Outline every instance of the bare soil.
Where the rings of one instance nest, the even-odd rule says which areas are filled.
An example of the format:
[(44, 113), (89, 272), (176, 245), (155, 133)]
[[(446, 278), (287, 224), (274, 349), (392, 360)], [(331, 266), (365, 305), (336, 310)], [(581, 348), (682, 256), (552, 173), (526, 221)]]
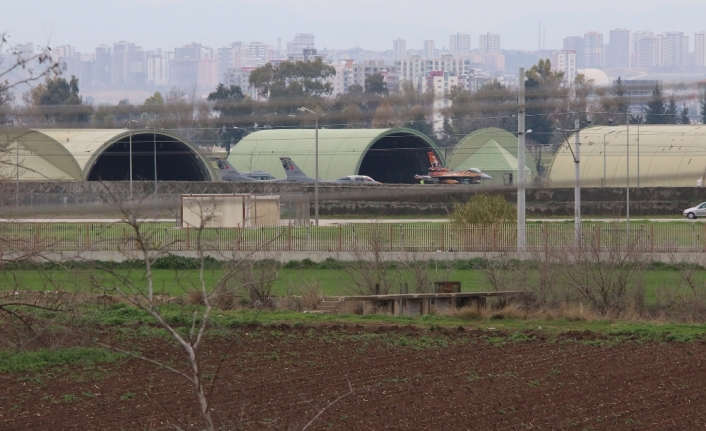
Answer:
[[(584, 331), (550, 336), (540, 331), (511, 334), (492, 330), (444, 329), (386, 326), (268, 326), (250, 325), (222, 330), (206, 339), (203, 363), (209, 387), (213, 382), (212, 409), (221, 429), (272, 430), (301, 429), (317, 412), (353, 386), (354, 392), (326, 410), (309, 429), (322, 430), (507, 430), (524, 429), (579, 430), (686, 430), (706, 427), (706, 340), (688, 342), (646, 341), (633, 335), (617, 338)], [(202, 429), (193, 394), (184, 378), (139, 359), (131, 358), (116, 363), (71, 366), (24, 374), (0, 374), (0, 430), (109, 430)], [(178, 349), (166, 338), (143, 333), (137, 328), (96, 328), (90, 336), (121, 347), (138, 348), (145, 355), (183, 368)]]

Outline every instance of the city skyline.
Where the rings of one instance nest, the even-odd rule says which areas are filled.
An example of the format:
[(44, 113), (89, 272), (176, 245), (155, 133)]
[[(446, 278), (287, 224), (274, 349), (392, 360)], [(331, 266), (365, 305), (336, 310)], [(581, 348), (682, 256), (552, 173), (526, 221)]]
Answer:
[[(354, 8), (347, 4), (331, 4), (317, 0), (302, 0), (294, 5), (280, 0), (242, 1), (206, 0), (199, 2), (188, 0), (108, 0), (98, 4), (84, 0), (68, 0), (60, 5), (33, 0), (28, 0), (20, 4), (10, 5), (4, 12), (5, 23), (0, 30), (9, 34), (13, 43), (32, 42), (39, 45), (71, 45), (80, 51), (86, 51), (99, 44), (108, 44), (123, 40), (132, 41), (150, 49), (162, 49), (185, 45), (195, 41), (208, 46), (224, 46), (235, 40), (264, 42), (276, 47), (277, 39), (287, 39), (300, 32), (317, 34), (319, 48), (338, 49), (351, 49), (357, 46), (373, 50), (389, 50), (389, 40), (406, 39), (407, 49), (423, 49), (424, 40), (433, 40), (437, 49), (448, 48), (450, 34), (463, 33), (471, 35), (472, 49), (476, 48), (479, 36), (486, 33), (501, 34), (505, 49), (531, 50), (541, 45), (547, 49), (561, 49), (564, 36), (594, 31), (606, 34), (614, 28), (631, 28), (658, 33), (677, 30), (691, 35), (701, 30), (691, 17), (706, 14), (706, 3), (693, 0), (665, 0), (627, 1), (617, 4), (604, 0), (593, 1), (590, 5), (574, 4), (567, 6), (557, 0), (538, 0), (529, 5), (517, 1), (501, 0), (490, 5), (473, 5), (468, 14), (447, 14), (448, 10), (467, 10), (467, 2), (452, 0), (443, 8), (424, 2), (403, 2), (408, 7), (395, 9), (401, 1), (395, 0), (370, 8), (364, 6), (372, 1), (362, 0)], [(371, 15), (368, 10), (377, 10), (379, 14)], [(110, 25), (106, 25), (106, 18), (110, 16)]]

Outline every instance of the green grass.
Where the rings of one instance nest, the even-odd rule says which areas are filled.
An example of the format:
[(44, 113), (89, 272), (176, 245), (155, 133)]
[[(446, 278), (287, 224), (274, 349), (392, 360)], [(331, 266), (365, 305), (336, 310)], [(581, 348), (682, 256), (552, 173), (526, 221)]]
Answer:
[(0, 373), (10, 373), (29, 372), (45, 370), (49, 368), (68, 365), (75, 365), (90, 366), (94, 364), (115, 362), (123, 358), (123, 354), (112, 352), (102, 349), (77, 347), (54, 350), (44, 349), (35, 351), (17, 352), (0, 351)]
[[(1, 290), (15, 289), (44, 291), (63, 290), (70, 292), (101, 291), (95, 287), (95, 282), (99, 282), (108, 287), (115, 285), (115, 280), (108, 275), (94, 270), (77, 270), (73, 271), (51, 270), (41, 272), (32, 270), (6, 270), (0, 273)], [(305, 286), (317, 285), (324, 295), (331, 296), (355, 294), (355, 285), (349, 273), (344, 270), (326, 269), (281, 269), (273, 283), (273, 294), (279, 296), (289, 293), (298, 295)], [(200, 285), (197, 270), (153, 270), (154, 290), (160, 294), (183, 295)], [(488, 291), (493, 290), (482, 269), (454, 270), (448, 272), (441, 270), (430, 270), (430, 279), (460, 281), (463, 291)], [(647, 304), (653, 304), (660, 288), (672, 288), (680, 283), (680, 271), (670, 269), (651, 269), (643, 273)], [(127, 277), (143, 289), (146, 289), (145, 270), (115, 270), (119, 275)], [(398, 286), (407, 283), (412, 293), (415, 285), (413, 274), (407, 270), (400, 270), (399, 274), (393, 272)], [(214, 286), (223, 275), (224, 270), (208, 270), (203, 274), (207, 286)], [(532, 269), (528, 275), (530, 282), (538, 278), (538, 272)], [(700, 277), (705, 278), (703, 272)]]

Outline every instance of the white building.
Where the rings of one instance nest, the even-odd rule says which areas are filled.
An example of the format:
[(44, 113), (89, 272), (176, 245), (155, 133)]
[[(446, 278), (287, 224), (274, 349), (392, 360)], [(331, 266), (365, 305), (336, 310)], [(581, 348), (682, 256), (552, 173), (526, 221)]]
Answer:
[(470, 35), (463, 33), (458, 33), (449, 36), (449, 48), (450, 52), (454, 55), (462, 55), (470, 53), (471, 49), (471, 42)]
[(604, 65), (604, 51), (603, 34), (593, 31), (584, 34), (584, 68), (602, 68)]
[(420, 84), (424, 86), (423, 80), (427, 78), (431, 72), (447, 72), (456, 76), (460, 76), (471, 72), (475, 64), (471, 58), (456, 57), (448, 54), (443, 55), (438, 58), (423, 58), (416, 55), (404, 60), (395, 62), (395, 68), (399, 74), (400, 81), (407, 81), (412, 82), (415, 88), (420, 88)]
[(563, 81), (565, 86), (572, 86), (577, 75), (576, 54), (574, 50), (563, 50), (552, 53), (552, 70), (564, 72), (564, 79)]
[(688, 65), (689, 42), (688, 37), (683, 34), (683, 32), (668, 32), (663, 35), (662, 61), (660, 65), (663, 66), (684, 66)]
[(500, 35), (488, 33), (479, 36), (479, 54), (495, 54), (500, 53)]
[(424, 57), (426, 58), (433, 59), (435, 56), (435, 50), (434, 41), (432, 40), (425, 40), (424, 43)]
[(160, 86), (167, 86), (169, 83), (169, 58), (159, 50), (155, 52), (150, 52), (147, 58), (147, 82), (149, 85)]
[(293, 40), (287, 43), (287, 56), (296, 55), (301, 55), (304, 49), (315, 49), (315, 38), (313, 34), (296, 34)]
[(393, 41), (393, 57), (395, 61), (404, 60), (406, 57), (406, 41), (403, 39), (397, 39)]
[(459, 85), (459, 77), (453, 73), (438, 71), (431, 71), (425, 80), (424, 92), (433, 92), (434, 98), (432, 112), (433, 129), (438, 133), (443, 129), (444, 116), (443, 111), (451, 107), (451, 102), (448, 96), (451, 89)]
[(694, 38), (694, 66), (706, 66), (706, 32), (701, 32), (695, 33)]

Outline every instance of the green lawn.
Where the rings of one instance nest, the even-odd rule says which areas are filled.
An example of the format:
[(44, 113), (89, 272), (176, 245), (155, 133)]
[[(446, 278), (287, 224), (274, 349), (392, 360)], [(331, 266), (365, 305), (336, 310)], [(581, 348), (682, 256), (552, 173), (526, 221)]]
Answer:
[[(96, 291), (96, 281), (110, 287), (114, 282), (107, 274), (96, 271), (82, 270), (63, 271), (55, 270), (41, 272), (33, 270), (5, 270), (0, 273), (0, 281), (1, 289), (40, 290), (63, 290), (71, 292), (88, 291)], [(340, 295), (355, 294), (355, 285), (350, 274), (344, 270), (328, 269), (281, 269), (274, 277), (273, 291), (274, 295), (299, 294), (304, 287), (318, 285), (324, 295)], [(199, 285), (198, 270), (154, 270), (154, 284), (157, 292), (173, 295), (181, 295)], [(481, 269), (444, 271), (431, 269), (428, 275), (430, 280), (449, 280), (462, 282), (462, 291), (488, 291), (494, 289)], [(653, 303), (659, 289), (670, 288), (680, 284), (680, 274), (677, 270), (646, 270), (644, 276), (647, 303)], [(407, 270), (389, 271), (396, 285), (407, 283), (412, 293), (415, 283), (413, 274)], [(121, 276), (127, 277), (138, 285), (144, 288), (146, 284), (144, 270), (130, 270), (122, 269), (115, 272)], [(205, 270), (204, 277), (207, 286), (213, 286), (224, 274), (224, 270)], [(534, 270), (525, 275), (532, 284), (540, 275)], [(506, 279), (516, 279), (523, 276), (505, 271), (501, 276)], [(509, 290), (522, 287), (509, 285)]]

